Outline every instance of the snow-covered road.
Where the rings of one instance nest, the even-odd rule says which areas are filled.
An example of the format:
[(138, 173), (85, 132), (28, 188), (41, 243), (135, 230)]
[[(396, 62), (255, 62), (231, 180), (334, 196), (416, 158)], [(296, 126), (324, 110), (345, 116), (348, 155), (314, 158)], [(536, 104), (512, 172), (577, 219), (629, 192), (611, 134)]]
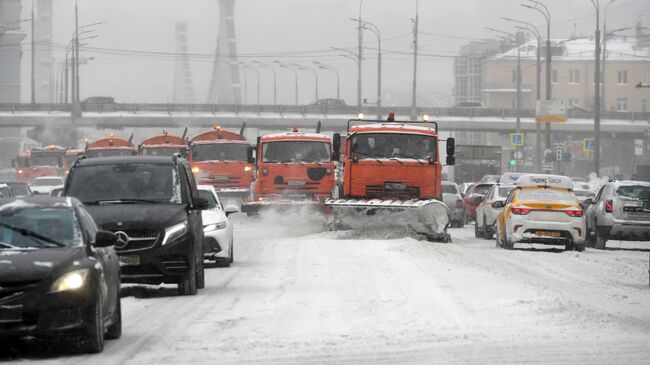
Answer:
[(472, 226), (452, 230), (453, 244), (432, 243), (380, 232), (363, 235), (352, 232), (311, 232), (312, 223), (286, 219), (278, 221), (254, 221), (238, 218), (236, 231), (235, 264), (229, 268), (210, 268), (206, 273), (207, 287), (194, 297), (176, 297), (174, 287), (131, 287), (123, 290), (124, 334), (120, 340), (108, 341), (102, 355), (35, 357), (27, 351), (18, 356), (43, 363), (88, 364), (126, 364), (307, 363), (459, 363), (513, 363), (650, 364), (650, 288), (648, 284), (648, 243), (611, 243), (618, 248), (565, 253), (559, 248), (525, 246), (511, 251), (495, 248), (494, 242), (474, 238)]

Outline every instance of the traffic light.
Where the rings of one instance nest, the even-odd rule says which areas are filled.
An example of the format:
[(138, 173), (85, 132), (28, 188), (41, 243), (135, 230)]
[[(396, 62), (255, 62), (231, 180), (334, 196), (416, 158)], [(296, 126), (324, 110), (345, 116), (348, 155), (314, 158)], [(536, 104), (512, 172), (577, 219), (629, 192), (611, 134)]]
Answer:
[(510, 166), (512, 167), (516, 166), (517, 162), (515, 159), (511, 159), (509, 162)]

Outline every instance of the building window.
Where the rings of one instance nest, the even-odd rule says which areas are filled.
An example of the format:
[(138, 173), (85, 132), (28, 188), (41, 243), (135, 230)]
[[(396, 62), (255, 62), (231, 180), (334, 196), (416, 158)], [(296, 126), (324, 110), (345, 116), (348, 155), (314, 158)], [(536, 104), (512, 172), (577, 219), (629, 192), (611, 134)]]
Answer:
[(617, 98), (617, 111), (620, 112), (627, 112), (628, 110), (628, 99), (626, 98)]
[(646, 99), (642, 99), (641, 102), (641, 110), (643, 113), (647, 113), (648, 111), (648, 100)]
[(622, 70), (618, 71), (618, 84), (622, 85), (626, 85), (628, 82), (628, 74), (627, 70)]
[(576, 70), (574, 69), (569, 71), (569, 83), (572, 84), (579, 84), (580, 82), (580, 77), (579, 70)]
[(579, 99), (569, 99), (568, 102), (568, 106), (571, 107), (575, 107), (579, 106)]
[(557, 84), (558, 80), (558, 77), (557, 70), (552, 70), (551, 77), (551, 81), (553, 84)]

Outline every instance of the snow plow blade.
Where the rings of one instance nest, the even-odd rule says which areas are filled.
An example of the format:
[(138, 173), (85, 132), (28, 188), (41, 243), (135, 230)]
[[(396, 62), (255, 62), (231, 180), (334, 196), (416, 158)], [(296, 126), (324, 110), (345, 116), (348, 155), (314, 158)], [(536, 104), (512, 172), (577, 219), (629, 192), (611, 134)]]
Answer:
[(262, 201), (244, 202), (241, 206), (241, 212), (250, 216), (257, 215), (265, 211), (279, 211), (298, 210), (306, 208), (312, 208), (320, 211), (321, 205), (320, 201), (306, 200), (286, 200), (272, 200)]
[(407, 227), (433, 241), (450, 242), (451, 238), (447, 232), (447, 228), (449, 224), (448, 209), (446, 205), (439, 200), (387, 200), (371, 199), (367, 200), (355, 199), (327, 199), (323, 205), (331, 208), (335, 228), (368, 229), (391, 226)]

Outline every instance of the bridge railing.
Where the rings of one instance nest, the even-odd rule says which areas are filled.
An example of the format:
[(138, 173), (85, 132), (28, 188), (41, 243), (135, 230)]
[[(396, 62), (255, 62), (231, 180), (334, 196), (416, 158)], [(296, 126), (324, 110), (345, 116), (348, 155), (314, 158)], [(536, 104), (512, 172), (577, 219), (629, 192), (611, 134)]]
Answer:
[[(81, 104), (82, 113), (130, 113), (134, 114), (149, 113), (164, 113), (170, 115), (182, 113), (212, 114), (216, 116), (221, 113), (241, 113), (293, 115), (308, 115), (320, 114), (326, 117), (331, 115), (351, 117), (356, 117), (358, 111), (356, 106), (298, 105), (206, 104), (176, 104), (154, 103), (113, 103), (107, 104), (95, 103)], [(426, 114), (433, 118), (444, 117), (479, 118), (483, 117), (516, 118), (516, 110), (500, 108), (474, 108), (470, 107), (458, 108), (418, 107), (417, 112), (418, 116)], [(26, 113), (30, 112), (47, 113), (71, 113), (71, 104), (62, 104), (0, 103), (0, 113)], [(368, 118), (378, 117), (382, 119), (390, 112), (394, 112), (401, 117), (410, 115), (411, 107), (387, 107), (363, 106), (360, 111)], [(650, 113), (634, 112), (617, 112), (607, 111), (602, 113), (601, 117), (605, 119), (650, 121)], [(567, 115), (571, 118), (589, 119), (594, 117), (593, 112), (581, 110), (570, 110)], [(535, 109), (525, 109), (521, 111), (521, 118), (531, 118), (535, 116)]]

